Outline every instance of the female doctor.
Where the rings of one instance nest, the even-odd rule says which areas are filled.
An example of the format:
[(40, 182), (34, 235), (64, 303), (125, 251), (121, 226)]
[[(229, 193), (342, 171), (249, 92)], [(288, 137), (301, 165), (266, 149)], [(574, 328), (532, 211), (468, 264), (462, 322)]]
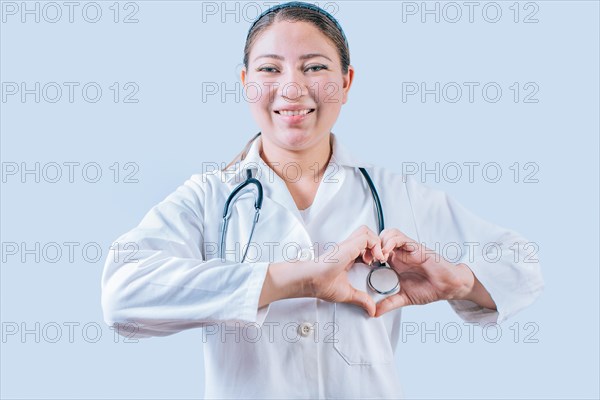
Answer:
[[(402, 394), (393, 356), (399, 340), (402, 307), (446, 300), (464, 321), (498, 324), (533, 302), (544, 287), (538, 264), (515, 260), (515, 251), (523, 250), (526, 240), (516, 233), (487, 222), (471, 214), (444, 193), (390, 171), (365, 162), (351, 154), (331, 131), (346, 100), (354, 77), (346, 37), (335, 18), (311, 4), (293, 2), (271, 8), (254, 22), (247, 37), (241, 81), (247, 89), (261, 95), (249, 105), (262, 133), (253, 138), (232, 165), (214, 173), (196, 174), (150, 211), (137, 227), (119, 237), (105, 264), (102, 281), (102, 305), (106, 322), (128, 337), (166, 336), (189, 328), (202, 327), (205, 346), (205, 398), (400, 398)], [(383, 280), (392, 293), (379, 294), (367, 282), (368, 273), (382, 263), (396, 272)], [(249, 178), (259, 180), (263, 196), (258, 221), (254, 210), (259, 196), (257, 185), (249, 184), (229, 203), (227, 232), (224, 236), (223, 211), (231, 193)], [(463, 257), (458, 263), (448, 261), (431, 249), (448, 244), (461, 246)], [(468, 250), (464, 244), (496, 243), (492, 250), (502, 249), (500, 258)], [(378, 194), (386, 227), (381, 232), (375, 198), (360, 167), (366, 170)], [(133, 256), (126, 243), (135, 243), (136, 250)], [(399, 277), (399, 289), (393, 282)]]

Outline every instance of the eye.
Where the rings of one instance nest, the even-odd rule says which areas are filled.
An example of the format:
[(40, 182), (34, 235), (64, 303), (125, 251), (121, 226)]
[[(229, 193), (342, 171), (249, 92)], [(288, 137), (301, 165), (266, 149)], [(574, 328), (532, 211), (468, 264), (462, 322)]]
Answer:
[(263, 67), (259, 67), (257, 70), (257, 71), (262, 72), (272, 73), (277, 71), (277, 68), (275, 67), (270, 66), (267, 66)]
[(318, 72), (322, 70), (326, 70), (327, 68), (327, 66), (323, 65), (314, 65), (309, 67), (306, 69), (314, 72)]

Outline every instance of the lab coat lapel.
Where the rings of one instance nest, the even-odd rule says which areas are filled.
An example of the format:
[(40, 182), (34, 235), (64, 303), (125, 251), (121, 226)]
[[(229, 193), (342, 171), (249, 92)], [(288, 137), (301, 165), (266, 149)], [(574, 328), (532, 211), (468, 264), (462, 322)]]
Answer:
[(265, 164), (265, 167), (269, 169), (269, 172), (263, 175), (261, 182), (265, 188), (268, 197), (294, 215), (297, 220), (302, 221), (302, 219), (294, 200), (285, 183), (278, 175)]
[[(245, 170), (249, 168), (253, 169), (254, 175), (263, 185), (264, 196), (269, 198), (293, 215), (299, 222), (304, 223), (291, 194), (285, 183), (260, 157), (260, 151), (263, 139), (259, 136), (252, 144), (245, 159), (239, 165), (235, 174), (229, 176), (229, 181), (235, 181), (237, 185), (244, 180), (246, 176)], [(344, 183), (348, 172), (348, 168), (355, 168), (360, 167), (371, 168), (371, 164), (362, 162), (354, 157), (332, 132), (332, 155), (316, 194), (311, 210), (313, 221), (319, 213), (331, 207), (336, 195)]]
[(265, 194), (259, 220), (258, 220), (250, 246), (250, 234), (254, 216), (254, 195), (249, 192), (240, 196), (232, 206), (232, 210), (226, 243), (226, 257), (230, 258), (236, 255), (235, 260), (241, 260), (246, 247), (249, 246), (248, 256), (246, 261), (251, 262), (263, 261), (276, 262), (286, 259), (295, 259), (298, 255), (294, 251), (310, 247), (311, 238), (302, 224), (290, 215), (285, 208)]
[(335, 206), (335, 197), (344, 183), (347, 173), (346, 168), (338, 164), (332, 157), (321, 180), (313, 203), (310, 208), (311, 220), (316, 221), (321, 221), (326, 223), (328, 219), (326, 216), (322, 218), (317, 218), (324, 210), (331, 210), (331, 207)]
[(353, 201), (353, 199), (341, 199), (336, 197), (351, 174), (352, 169), (360, 167), (370, 168), (373, 165), (362, 162), (355, 158), (350, 152), (338, 139), (336, 135), (332, 133), (332, 156), (320, 184), (311, 209), (311, 219), (314, 221), (328, 221), (327, 215), (318, 215), (325, 211), (333, 212), (346, 209), (343, 204), (348, 201)]
[[(345, 179), (346, 173), (345, 168), (338, 164), (332, 159), (329, 164), (323, 177), (320, 183), (313, 203), (311, 206), (311, 213), (314, 217), (320, 212), (334, 199)], [(304, 221), (291, 194), (284, 181), (277, 175), (272, 170), (269, 174), (265, 174), (263, 178), (269, 183), (262, 183), (271, 199), (279, 204), (295, 216), (298, 221), (304, 224)]]
[(240, 162), (234, 174), (229, 174), (227, 179), (232, 188), (246, 179), (246, 169), (253, 169), (253, 176), (260, 181), (263, 187), (263, 196), (278, 204), (282, 208), (293, 215), (300, 221), (302, 220), (295, 203), (285, 183), (264, 161), (260, 156), (261, 143), (262, 138), (258, 137), (252, 144), (244, 160)]

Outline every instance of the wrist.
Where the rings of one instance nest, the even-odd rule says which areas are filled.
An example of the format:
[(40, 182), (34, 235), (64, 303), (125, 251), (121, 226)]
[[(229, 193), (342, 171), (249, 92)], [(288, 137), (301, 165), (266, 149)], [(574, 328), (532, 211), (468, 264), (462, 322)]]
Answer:
[(304, 261), (300, 263), (296, 267), (303, 272), (299, 280), (299, 285), (302, 289), (301, 290), (301, 296), (297, 297), (317, 297), (317, 293), (318, 293), (316, 276), (314, 267), (317, 266), (313, 259), (308, 261)]
[(312, 281), (307, 273), (308, 271), (304, 262), (289, 263), (288, 262), (269, 263), (259, 303), (262, 306), (281, 299), (303, 297), (310, 297)]
[(475, 286), (475, 276), (470, 268), (465, 264), (461, 263), (452, 267), (455, 268), (458, 279), (457, 280), (457, 285), (456, 296), (454, 296), (454, 299), (459, 300), (472, 300), (473, 293)]
[(469, 300), (479, 305), (479, 306), (493, 310), (497, 310), (497, 306), (495, 302), (488, 291), (479, 280), (468, 266), (464, 264), (459, 264), (460, 269), (464, 275), (466, 291), (465, 292), (460, 299)]

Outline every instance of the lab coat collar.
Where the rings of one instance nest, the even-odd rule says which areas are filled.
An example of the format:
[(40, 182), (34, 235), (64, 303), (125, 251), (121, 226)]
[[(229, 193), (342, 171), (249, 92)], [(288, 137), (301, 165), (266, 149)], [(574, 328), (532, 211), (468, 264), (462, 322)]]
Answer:
[[(237, 183), (243, 182), (246, 178), (246, 168), (253, 170), (253, 176), (269, 174), (274, 173), (261, 157), (260, 152), (262, 149), (262, 138), (260, 135), (252, 144), (244, 160), (235, 164), (233, 171), (224, 172), (223, 180), (227, 182), (235, 181)], [(355, 157), (340, 141), (335, 134), (331, 133), (332, 139), (332, 156), (330, 162), (336, 164), (341, 167), (358, 168), (358, 167), (371, 168), (372, 164), (362, 161)], [(256, 171), (260, 168), (260, 172)]]

